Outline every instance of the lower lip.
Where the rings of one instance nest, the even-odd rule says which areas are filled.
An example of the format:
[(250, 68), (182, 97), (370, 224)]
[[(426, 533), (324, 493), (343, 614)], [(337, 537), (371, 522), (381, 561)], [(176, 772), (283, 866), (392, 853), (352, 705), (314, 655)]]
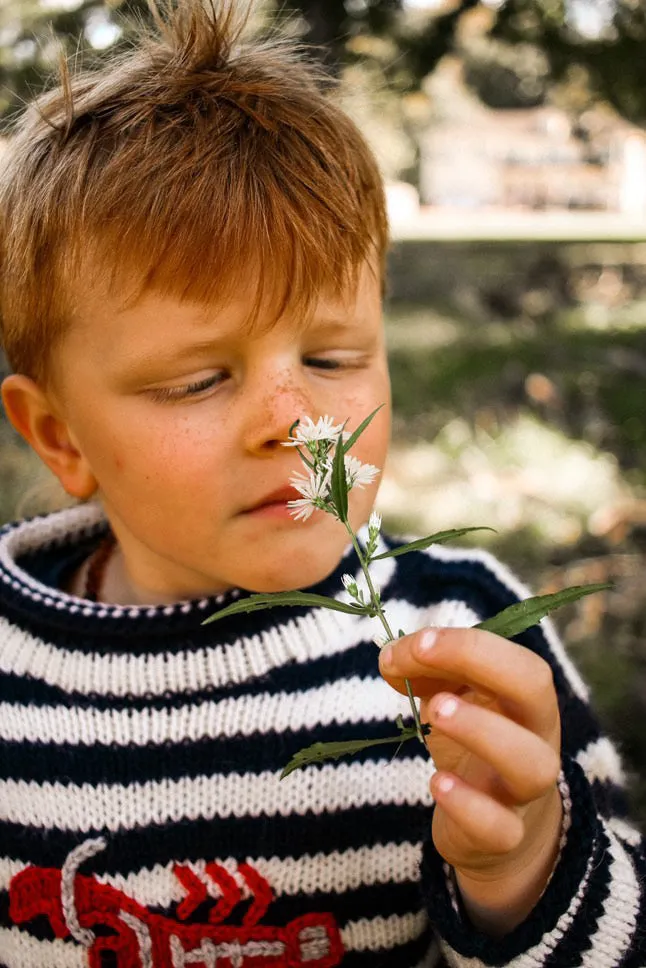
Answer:
[(284, 519), (289, 519), (293, 520), (293, 516), (286, 502), (274, 502), (276, 503), (267, 504), (247, 512), (248, 515), (257, 518)]

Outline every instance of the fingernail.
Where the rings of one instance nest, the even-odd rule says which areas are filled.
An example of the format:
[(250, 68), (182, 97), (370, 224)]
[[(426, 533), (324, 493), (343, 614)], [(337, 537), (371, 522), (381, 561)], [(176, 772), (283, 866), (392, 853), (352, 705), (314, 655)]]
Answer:
[(421, 654), (425, 654), (431, 651), (437, 640), (437, 630), (432, 628), (424, 630), (419, 643), (419, 651)]
[(453, 778), (449, 776), (442, 776), (435, 782), (439, 792), (443, 794), (447, 794), (454, 788), (455, 782)]
[(454, 715), (458, 708), (458, 701), (452, 697), (447, 697), (440, 702), (436, 710), (437, 715), (444, 718), (448, 718)]
[(383, 667), (387, 668), (393, 666), (393, 647), (389, 644), (382, 648), (379, 658), (380, 663)]

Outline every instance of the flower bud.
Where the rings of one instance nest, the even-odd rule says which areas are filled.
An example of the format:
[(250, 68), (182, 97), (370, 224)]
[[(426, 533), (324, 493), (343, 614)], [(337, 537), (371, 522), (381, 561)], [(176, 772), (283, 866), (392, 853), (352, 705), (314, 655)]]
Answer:
[(348, 574), (344, 574), (341, 579), (344, 587), (353, 598), (358, 599), (358, 588), (356, 580), (354, 577)]

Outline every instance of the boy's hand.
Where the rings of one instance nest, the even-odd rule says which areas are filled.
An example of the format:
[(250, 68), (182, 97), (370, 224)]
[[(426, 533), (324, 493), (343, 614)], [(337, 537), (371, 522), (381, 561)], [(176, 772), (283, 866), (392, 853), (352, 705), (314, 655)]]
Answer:
[(405, 693), (404, 678), (410, 679), (414, 693), (421, 698), (421, 720), (433, 727), (427, 743), (437, 769), (430, 783), (436, 806), (432, 834), (437, 851), (455, 870), (462, 899), (473, 923), (484, 931), (498, 935), (509, 932), (529, 914), (545, 888), (557, 857), (563, 811), (557, 781), (560, 769), (560, 714), (550, 665), (528, 649), (479, 629), (428, 629), (399, 639), (381, 652), (380, 667), (383, 676), (397, 691)]

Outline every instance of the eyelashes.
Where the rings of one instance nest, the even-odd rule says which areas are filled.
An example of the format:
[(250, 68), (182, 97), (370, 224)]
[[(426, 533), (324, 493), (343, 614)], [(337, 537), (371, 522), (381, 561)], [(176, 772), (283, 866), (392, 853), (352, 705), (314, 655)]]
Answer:
[(318, 369), (329, 370), (334, 370), (343, 368), (344, 365), (341, 361), (330, 358), (324, 358), (306, 357), (303, 362), (307, 365)]
[[(224, 369), (202, 380), (184, 385), (158, 388), (149, 391), (150, 397), (157, 402), (168, 402), (184, 400), (199, 396), (216, 387), (227, 379), (228, 373)], [(326, 357), (304, 357), (303, 362), (306, 366), (323, 371), (334, 371), (351, 368), (352, 363)]]
[(222, 371), (203, 380), (182, 386), (159, 388), (149, 392), (153, 400), (163, 402), (174, 400), (178, 400), (197, 395), (219, 384), (225, 375)]

